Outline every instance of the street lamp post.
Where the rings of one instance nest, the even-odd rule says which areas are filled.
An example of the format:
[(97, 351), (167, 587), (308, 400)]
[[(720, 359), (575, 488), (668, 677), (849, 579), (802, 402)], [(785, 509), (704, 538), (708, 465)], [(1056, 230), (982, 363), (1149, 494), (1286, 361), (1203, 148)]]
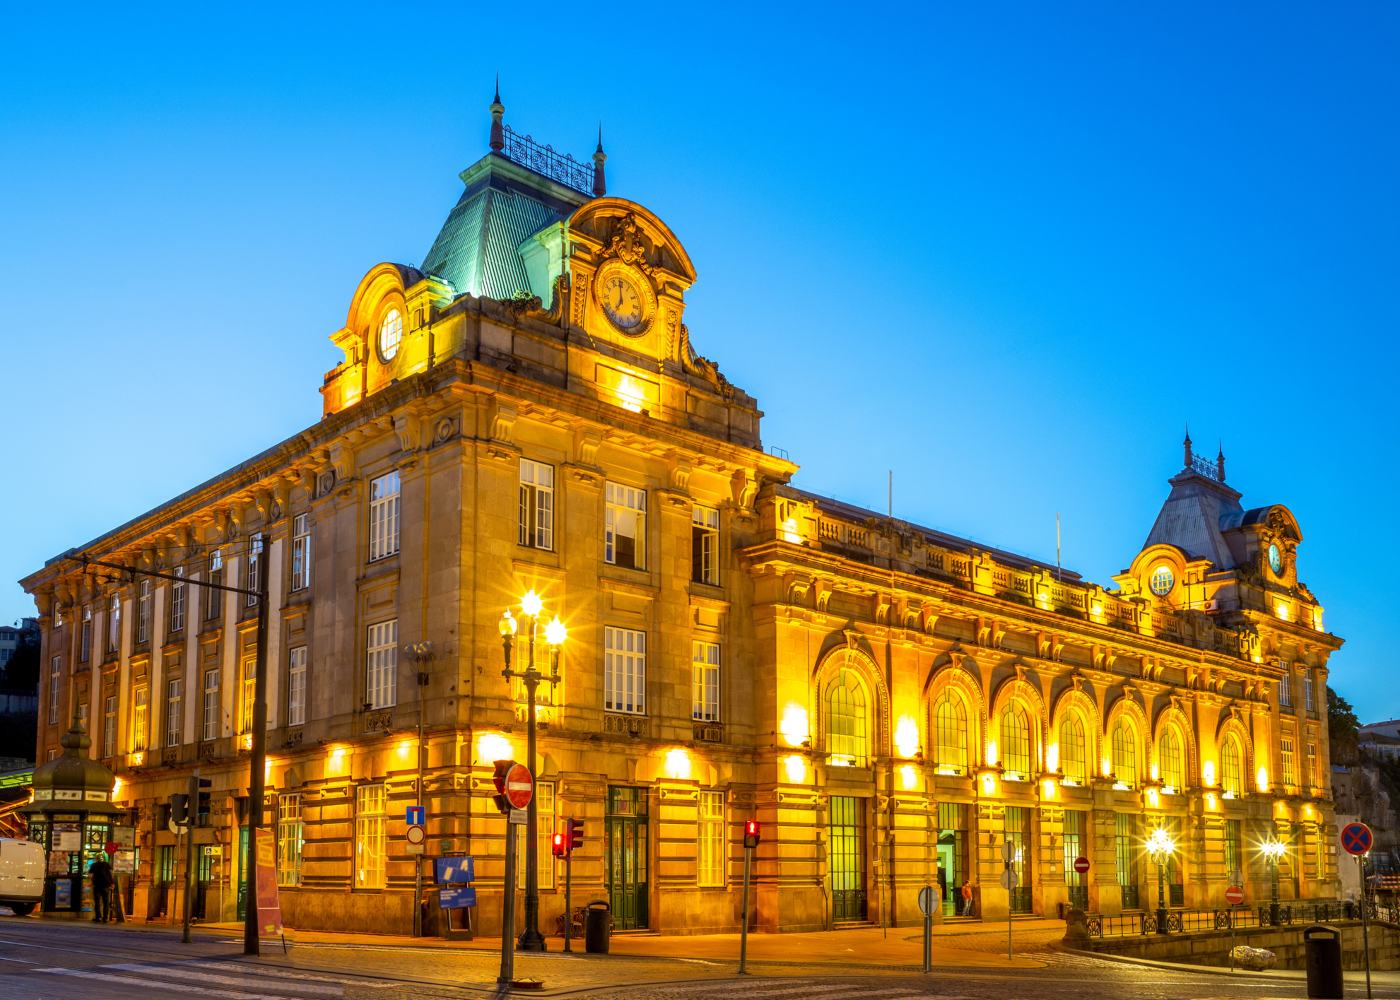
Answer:
[(1146, 844), (1147, 851), (1157, 866), (1158, 881), (1158, 904), (1156, 912), (1156, 929), (1159, 934), (1168, 934), (1168, 914), (1164, 890), (1164, 875), (1165, 865), (1174, 852), (1174, 842), (1166, 830), (1160, 827), (1153, 830)]
[[(516, 671), (511, 669), (511, 657), (518, 624), (507, 608), (498, 624), (503, 643), (505, 665), (501, 675), (508, 680), (519, 679), (525, 684), (527, 704), (527, 770), (536, 778), (536, 689), (541, 682), (557, 683), (560, 679), (557, 668), (560, 649), (566, 634), (564, 626), (557, 616), (546, 625), (546, 640), (550, 648), (550, 674), (546, 676), (537, 671), (535, 665), (535, 649), (537, 625), (543, 609), (543, 602), (532, 589), (521, 600), (522, 616), (529, 619), (526, 670)], [(526, 889), (523, 927), (517, 946), (523, 951), (545, 951), (548, 947), (538, 927), (538, 869), (537, 796), (532, 795), (527, 808), (526, 859)]]
[(1270, 866), (1271, 886), (1270, 919), (1271, 925), (1276, 926), (1280, 924), (1279, 888), (1279, 863), (1286, 850), (1286, 844), (1274, 837), (1262, 845), (1261, 850)]

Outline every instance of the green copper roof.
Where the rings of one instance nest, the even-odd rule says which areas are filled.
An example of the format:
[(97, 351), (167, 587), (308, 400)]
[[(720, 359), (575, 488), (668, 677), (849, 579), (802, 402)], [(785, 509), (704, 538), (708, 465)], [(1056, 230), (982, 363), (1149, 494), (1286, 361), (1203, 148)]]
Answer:
[(462, 173), (467, 187), (439, 233), (424, 262), (423, 269), (447, 281), (457, 293), (508, 300), (518, 292), (546, 295), (542, 289), (532, 289), (518, 247), (530, 236), (563, 219), (587, 198), (505, 159), (492, 154)]

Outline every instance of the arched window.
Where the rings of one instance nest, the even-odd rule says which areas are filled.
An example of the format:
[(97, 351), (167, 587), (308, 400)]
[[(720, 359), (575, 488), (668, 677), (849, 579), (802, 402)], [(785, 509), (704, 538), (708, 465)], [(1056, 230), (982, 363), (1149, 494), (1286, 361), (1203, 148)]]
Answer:
[(945, 692), (935, 705), (933, 713), (934, 728), (935, 764), (940, 768), (951, 768), (962, 774), (968, 764), (968, 733), (966, 709), (961, 698), (957, 697), (950, 692)]
[(1221, 787), (1224, 794), (1230, 797), (1239, 797), (1243, 791), (1243, 773), (1240, 748), (1237, 739), (1233, 736), (1227, 736), (1221, 748)]
[(851, 766), (863, 766), (867, 763), (869, 732), (866, 691), (858, 676), (853, 671), (842, 670), (828, 692), (828, 751), (832, 765)]
[(1003, 710), (1001, 722), (1002, 765), (1005, 771), (1025, 776), (1029, 775), (1032, 765), (1029, 719), (1024, 709), (1017, 702), (1012, 702)]
[(1168, 726), (1163, 731), (1159, 740), (1158, 750), (1159, 772), (1162, 783), (1174, 791), (1181, 791), (1185, 785), (1185, 767), (1181, 742), (1174, 727)]
[(1120, 718), (1114, 728), (1112, 739), (1112, 769), (1115, 782), (1121, 783), (1129, 787), (1136, 787), (1138, 780), (1136, 735), (1132, 725), (1127, 718)]
[(1060, 726), (1059, 739), (1060, 766), (1064, 779), (1079, 784), (1087, 783), (1088, 776), (1088, 764), (1085, 728), (1077, 713), (1065, 714)]

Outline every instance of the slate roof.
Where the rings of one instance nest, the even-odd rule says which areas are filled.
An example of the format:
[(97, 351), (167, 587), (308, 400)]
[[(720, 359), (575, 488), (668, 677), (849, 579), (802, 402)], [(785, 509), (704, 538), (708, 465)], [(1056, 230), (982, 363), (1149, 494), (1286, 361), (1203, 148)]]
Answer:
[(1243, 515), (1239, 493), (1229, 487), (1193, 473), (1187, 470), (1169, 480), (1172, 488), (1144, 544), (1144, 548), (1157, 544), (1174, 545), (1192, 558), (1207, 558), (1219, 570), (1234, 568), (1235, 559), (1222, 533), (1227, 519)]

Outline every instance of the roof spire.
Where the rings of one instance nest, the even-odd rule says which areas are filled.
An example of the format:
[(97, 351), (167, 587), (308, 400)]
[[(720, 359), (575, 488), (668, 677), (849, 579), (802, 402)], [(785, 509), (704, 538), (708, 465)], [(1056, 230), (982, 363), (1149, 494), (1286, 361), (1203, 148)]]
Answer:
[(1223, 453), (1223, 442), (1218, 443), (1218, 452), (1216, 461), (1218, 481), (1222, 484), (1226, 482), (1225, 467), (1225, 457)]
[(1184, 449), (1184, 468), (1189, 469), (1193, 466), (1192, 443), (1189, 433), (1189, 422), (1186, 426), (1186, 431), (1183, 443)]
[(489, 108), (492, 118), (489, 146), (493, 151), (500, 152), (504, 147), (504, 143), (502, 121), (504, 109), (499, 93), (499, 73), (497, 73), (493, 101)]
[(598, 140), (596, 149), (592, 157), (594, 164), (593, 193), (595, 197), (601, 197), (605, 195), (606, 191), (604, 164), (607, 157), (603, 149), (601, 125), (600, 121), (598, 129)]

